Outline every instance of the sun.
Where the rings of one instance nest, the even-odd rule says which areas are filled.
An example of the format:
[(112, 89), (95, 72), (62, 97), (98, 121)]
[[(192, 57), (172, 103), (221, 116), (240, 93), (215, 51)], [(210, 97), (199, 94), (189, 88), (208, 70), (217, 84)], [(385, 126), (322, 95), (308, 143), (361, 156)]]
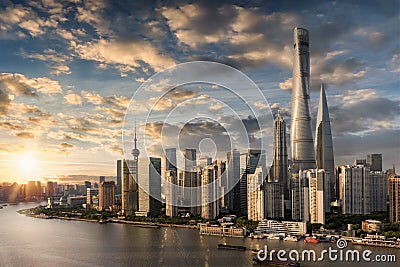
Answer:
[(37, 162), (35, 156), (33, 152), (29, 151), (30, 152), (27, 152), (18, 159), (18, 166), (21, 171), (26, 172), (32, 172), (35, 168), (37, 164)]

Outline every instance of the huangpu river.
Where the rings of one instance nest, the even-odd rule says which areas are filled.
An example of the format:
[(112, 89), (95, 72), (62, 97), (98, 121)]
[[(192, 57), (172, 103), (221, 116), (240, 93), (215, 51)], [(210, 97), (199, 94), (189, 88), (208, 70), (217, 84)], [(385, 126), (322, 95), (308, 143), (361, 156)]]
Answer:
[[(140, 227), (124, 224), (102, 224), (79, 221), (70, 221), (55, 219), (39, 219), (30, 217), (17, 213), (18, 210), (34, 207), (38, 203), (23, 203), (16, 205), (7, 206), (0, 210), (0, 266), (253, 266), (251, 259), (255, 256), (249, 251), (221, 250), (217, 248), (217, 244), (223, 242), (234, 245), (241, 245), (250, 248), (260, 249), (267, 245), (269, 250), (273, 249), (278, 250), (282, 249), (287, 251), (294, 250), (302, 251), (308, 249), (314, 249), (318, 255), (322, 250), (331, 247), (337, 249), (336, 244), (327, 243), (321, 244), (306, 244), (301, 241), (296, 243), (274, 240), (254, 240), (247, 238), (227, 238), (212, 236), (201, 236), (197, 230), (191, 229), (162, 227), (157, 229)], [(397, 262), (391, 263), (361, 262), (329, 261), (327, 257), (324, 262), (300, 262), (302, 266), (399, 266), (400, 258), (400, 249), (392, 249), (349, 245), (346, 249), (357, 249), (362, 253), (366, 248), (372, 251), (370, 258), (374, 259), (377, 254), (395, 255)]]

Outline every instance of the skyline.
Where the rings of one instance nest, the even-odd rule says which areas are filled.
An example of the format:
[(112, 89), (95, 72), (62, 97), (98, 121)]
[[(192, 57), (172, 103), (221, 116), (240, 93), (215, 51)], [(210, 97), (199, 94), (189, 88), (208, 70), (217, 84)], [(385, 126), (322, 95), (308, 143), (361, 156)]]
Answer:
[[(176, 64), (198, 59), (206, 59), (234, 66), (254, 80), (261, 89), (274, 114), (279, 107), (286, 122), (290, 121), (292, 50), (292, 32), (294, 27), (300, 26), (310, 30), (311, 84), (311, 114), (314, 130), (319, 97), (319, 88), (324, 82), (329, 107), (336, 164), (351, 163), (356, 159), (371, 153), (383, 153), (384, 170), (394, 163), (399, 166), (400, 111), (399, 80), (399, 29), (395, 2), (376, 5), (374, 1), (351, 8), (357, 5), (343, 2), (306, 2), (300, 12), (286, 2), (280, 5), (255, 3), (241, 6), (230, 3), (198, 3), (170, 2), (162, 7), (152, 3), (116, 3), (101, 1), (87, 1), (84, 5), (70, 1), (42, 1), (29, 4), (6, 2), (1, 5), (0, 28), (1, 50), (0, 103), (1, 171), (0, 181), (15, 180), (24, 175), (49, 176), (81, 174), (115, 176), (115, 161), (120, 158), (122, 118), (130, 100), (137, 88), (154, 73)], [(212, 87), (180, 87), (155, 110), (161, 114), (168, 113), (178, 102), (187, 101), (206, 114), (220, 111), (222, 120), (229, 121), (221, 106), (214, 102), (206, 102), (211, 98), (221, 97), (223, 93)], [(190, 131), (207, 128), (207, 135), (223, 136), (223, 129), (217, 124), (202, 120), (189, 123)], [(157, 145), (159, 126), (156, 113), (148, 137)], [(241, 118), (252, 134), (251, 122), (244, 111)], [(136, 104), (144, 110), (149, 110), (145, 99), (139, 99)], [(177, 115), (171, 122), (171, 127), (182, 123)], [(150, 98), (158, 88), (148, 88)], [(367, 22), (361, 19), (366, 13), (371, 15)], [(228, 98), (231, 106), (236, 100)], [(25, 180), (40, 178), (27, 176)], [(201, 115), (198, 110), (193, 110), (195, 115)], [(187, 15), (193, 15), (193, 20), (187, 19)]]

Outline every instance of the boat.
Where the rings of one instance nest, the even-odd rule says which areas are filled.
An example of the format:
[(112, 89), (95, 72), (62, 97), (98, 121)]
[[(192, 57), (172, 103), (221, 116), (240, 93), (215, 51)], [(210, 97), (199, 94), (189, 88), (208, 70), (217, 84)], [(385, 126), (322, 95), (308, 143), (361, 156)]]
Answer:
[(304, 243), (319, 243), (321, 242), (317, 239), (313, 237), (307, 237), (304, 239)]
[(243, 250), (243, 251), (247, 250), (247, 247), (243, 246), (230, 245), (226, 244), (219, 243), (217, 246), (218, 249), (223, 249), (238, 250)]
[(295, 236), (290, 236), (290, 235), (286, 237), (282, 240), (287, 241), (293, 242), (297, 242), (300, 240)]
[(274, 236), (270, 236), (269, 235), (268, 240), (281, 240), (282, 239), (280, 235), (272, 235)]
[(254, 258), (253, 259), (253, 264), (255, 265), (259, 265), (276, 266), (296, 266), (294, 267), (300, 266), (300, 264), (299, 262), (289, 261), (283, 261), (272, 259), (273, 260), (268, 259), (264, 260), (261, 260), (256, 257)]

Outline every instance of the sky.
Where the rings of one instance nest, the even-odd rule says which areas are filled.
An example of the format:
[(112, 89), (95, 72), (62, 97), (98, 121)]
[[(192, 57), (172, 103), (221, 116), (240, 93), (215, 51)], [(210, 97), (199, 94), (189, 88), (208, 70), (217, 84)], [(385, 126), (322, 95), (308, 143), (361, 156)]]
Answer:
[[(205, 151), (216, 147), (220, 156), (229, 151), (230, 140), (237, 138), (236, 131), (228, 128), (233, 125), (244, 125), (251, 145), (258, 143), (260, 127), (248, 106), (240, 98), (249, 96), (262, 117), (269, 118), (279, 110), (290, 127), (291, 82), (293, 58), (293, 27), (305, 27), (310, 33), (311, 83), (311, 107), (314, 130), (321, 82), (325, 85), (330, 115), (336, 164), (351, 164), (355, 159), (365, 158), (368, 153), (382, 153), (385, 170), (395, 164), (400, 167), (400, 96), (399, 92), (400, 52), (399, 1), (161, 1), (63, 0), (13, 1), (3, 0), (0, 6), (0, 181), (23, 181), (48, 177), (64, 177), (70, 175), (116, 175), (116, 160), (123, 157), (122, 135), (129, 139), (133, 133), (134, 117), (141, 140), (139, 149), (155, 156), (159, 155), (163, 146), (169, 146), (173, 137), (180, 133), (179, 148), (203, 146)], [(251, 79), (260, 90), (266, 101), (247, 87), (238, 88), (240, 94), (235, 94), (223, 87), (211, 84), (195, 83), (176, 87), (165, 95), (160, 94), (173, 83), (170, 79), (156, 79), (155, 74), (191, 61), (214, 61), (235, 68)], [(130, 119), (123, 132), (125, 111)], [(124, 140), (130, 150), (133, 142)], [(268, 141), (268, 152), (272, 142)]]

